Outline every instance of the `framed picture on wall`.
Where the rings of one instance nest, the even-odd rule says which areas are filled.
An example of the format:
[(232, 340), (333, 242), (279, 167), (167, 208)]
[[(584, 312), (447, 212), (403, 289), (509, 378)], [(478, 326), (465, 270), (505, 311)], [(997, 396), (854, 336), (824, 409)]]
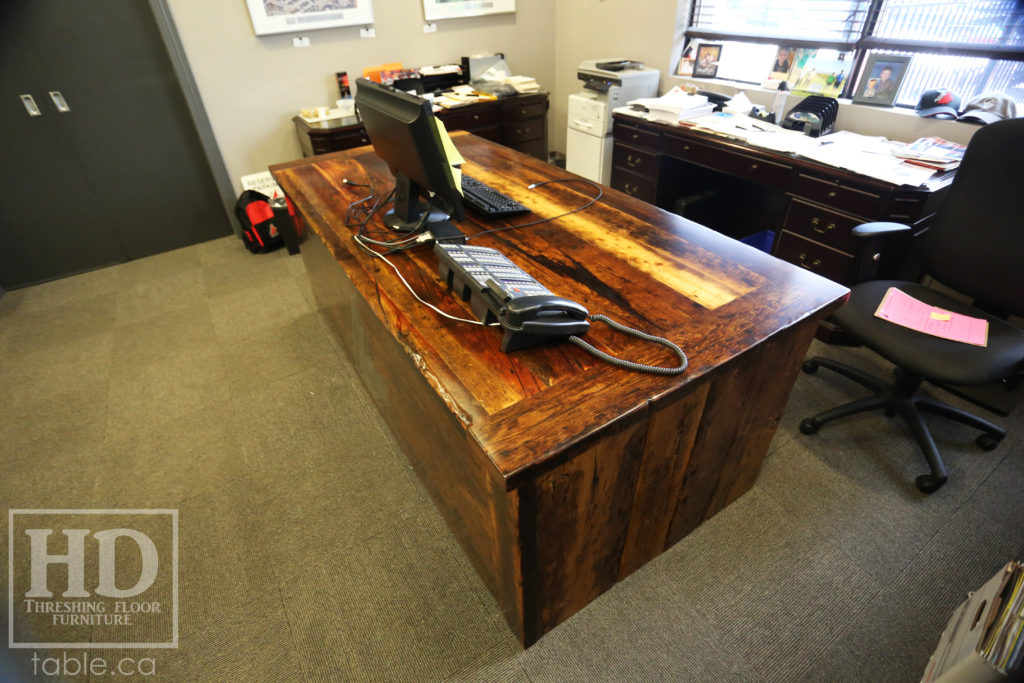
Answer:
[(905, 55), (877, 54), (871, 54), (868, 58), (853, 96), (853, 102), (858, 103), (892, 107), (912, 57)]
[(493, 14), (515, 12), (515, 0), (423, 0), (424, 14), (426, 21)]
[(372, 0), (246, 0), (256, 36), (355, 25), (373, 24)]
[(722, 44), (705, 44), (700, 45), (697, 50), (693, 71), (693, 77), (712, 78), (716, 76), (722, 48)]

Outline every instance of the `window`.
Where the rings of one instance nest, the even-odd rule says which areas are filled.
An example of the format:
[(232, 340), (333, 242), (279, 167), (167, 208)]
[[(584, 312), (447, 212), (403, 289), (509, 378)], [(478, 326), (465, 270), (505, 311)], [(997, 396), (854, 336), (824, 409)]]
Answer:
[[(1024, 4), (1018, 0), (692, 0), (689, 26), (685, 34), (688, 41), (734, 41), (726, 44), (765, 45), (831, 49), (847, 55), (855, 74), (860, 71), (869, 55), (878, 53), (911, 56), (911, 60), (896, 99), (896, 105), (914, 106), (925, 89), (948, 88), (966, 99), (983, 92), (1003, 92), (1024, 105)], [(767, 74), (767, 68), (750, 66), (744, 70), (720, 69), (720, 77), (759, 83)], [(847, 97), (857, 88), (857, 79), (849, 79), (843, 93)], [(727, 50), (723, 50), (722, 61), (729, 59)]]

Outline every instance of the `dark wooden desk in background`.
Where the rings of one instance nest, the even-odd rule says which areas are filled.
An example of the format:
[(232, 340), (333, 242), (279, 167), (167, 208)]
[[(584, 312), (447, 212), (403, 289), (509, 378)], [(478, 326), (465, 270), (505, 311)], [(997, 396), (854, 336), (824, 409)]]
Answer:
[[(527, 646), (747, 491), (755, 481), (818, 321), (845, 300), (846, 288), (612, 189), (589, 209), (548, 223), (481, 237), (471, 243), (498, 248), (555, 293), (581, 302), (592, 311), (671, 339), (688, 353), (691, 365), (683, 376), (661, 377), (617, 369), (566, 343), (502, 354), (500, 330), (445, 320), (414, 300), (389, 267), (359, 249), (344, 222), (346, 208), (363, 190), (342, 184), (342, 178), (371, 183), (384, 194), (394, 180), (369, 146), (273, 166), (270, 170), (312, 229), (302, 251), (319, 306), (445, 519), (502, 608), (511, 626)], [(467, 161), (463, 170), (533, 208), (538, 217), (553, 216), (585, 203), (594, 189), (583, 183), (549, 184), (530, 191), (527, 184), (573, 174), (475, 136), (455, 133), (453, 139)], [(418, 294), (453, 314), (471, 318), (469, 307), (446, 292), (436, 273), (437, 257), (427, 248), (392, 255), (392, 259)], [(595, 324), (585, 338), (608, 353), (646, 363), (675, 364), (669, 352)], [(473, 218), (459, 224), (468, 235), (506, 223)]]
[(925, 229), (949, 187), (952, 177), (932, 181), (924, 188), (897, 186), (805, 159), (766, 150), (687, 127), (647, 121), (634, 116), (614, 113), (612, 187), (671, 211), (675, 211), (737, 238), (768, 229), (776, 234), (772, 254), (843, 284), (853, 284), (858, 277), (854, 270), (861, 252), (871, 248), (868, 259), (879, 253), (877, 275), (895, 278), (903, 265), (910, 237), (878, 244), (853, 237), (850, 230), (858, 224), (874, 221), (892, 221), (912, 225), (916, 235)]
[[(437, 115), (445, 124), (447, 131), (464, 130), (513, 148), (542, 160), (547, 160), (547, 134), (546, 117), (549, 105), (547, 93), (535, 93), (504, 98), (495, 101), (481, 102), (439, 111)], [(359, 119), (354, 116), (311, 124), (297, 115), (293, 120), (304, 156), (340, 151), (369, 144), (369, 139)]]

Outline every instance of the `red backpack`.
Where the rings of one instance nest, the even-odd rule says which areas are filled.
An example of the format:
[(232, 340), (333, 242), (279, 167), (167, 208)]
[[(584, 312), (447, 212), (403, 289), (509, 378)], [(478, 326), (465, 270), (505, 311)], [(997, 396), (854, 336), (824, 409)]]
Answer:
[[(235, 208), (236, 215), (242, 227), (245, 246), (253, 253), (265, 253), (280, 247), (284, 243), (278, 227), (274, 225), (274, 214), (267, 196), (255, 190), (245, 190), (240, 195)], [(286, 198), (289, 213), (295, 225), (296, 233), (301, 236), (302, 226), (291, 202)]]

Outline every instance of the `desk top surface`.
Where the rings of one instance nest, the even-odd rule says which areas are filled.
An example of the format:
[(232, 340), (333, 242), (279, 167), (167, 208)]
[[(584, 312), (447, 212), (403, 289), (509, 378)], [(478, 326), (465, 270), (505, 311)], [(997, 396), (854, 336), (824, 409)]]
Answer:
[[(500, 351), (501, 330), (445, 320), (416, 301), (385, 263), (361, 251), (344, 223), (347, 205), (365, 195), (364, 188), (347, 186), (342, 179), (371, 184), (385, 194), (393, 185), (393, 177), (369, 146), (272, 166), (270, 170), (377, 316), (399, 342), (511, 488), (522, 472), (558, 456), (621, 418), (679, 390), (784, 329), (837, 308), (849, 291), (844, 287), (687, 220), (604, 186), (602, 199), (585, 210), (535, 226), (483, 236), (469, 243), (496, 248), (558, 295), (578, 301), (591, 311), (674, 341), (687, 352), (690, 364), (685, 374), (669, 377), (632, 372), (609, 365), (566, 342), (507, 354)], [(451, 135), (466, 161), (462, 170), (532, 208), (535, 214), (494, 221), (471, 216), (457, 226), (469, 236), (487, 229), (559, 215), (584, 204), (597, 192), (590, 182), (553, 183), (529, 190), (527, 184), (575, 175), (515, 151), (467, 133)], [(447, 292), (437, 274), (437, 257), (425, 247), (390, 255), (417, 294), (455, 316), (473, 318), (468, 305)], [(671, 366), (678, 362), (666, 349), (615, 333), (609, 327), (595, 323), (584, 339), (610, 354), (644, 363)]]
[(896, 191), (906, 194), (924, 194), (938, 192), (948, 187), (952, 182), (955, 172), (935, 173), (920, 186), (902, 185), (895, 185), (891, 182), (827, 164), (792, 153), (777, 151), (753, 145), (741, 140), (720, 135), (691, 126), (652, 120), (631, 114), (615, 112), (612, 119), (621, 124), (653, 130), (673, 136), (691, 139), (723, 149), (728, 149), (747, 155), (751, 155), (795, 167), (800, 170), (812, 170), (834, 179), (852, 181), (860, 185), (867, 185), (881, 191)]

